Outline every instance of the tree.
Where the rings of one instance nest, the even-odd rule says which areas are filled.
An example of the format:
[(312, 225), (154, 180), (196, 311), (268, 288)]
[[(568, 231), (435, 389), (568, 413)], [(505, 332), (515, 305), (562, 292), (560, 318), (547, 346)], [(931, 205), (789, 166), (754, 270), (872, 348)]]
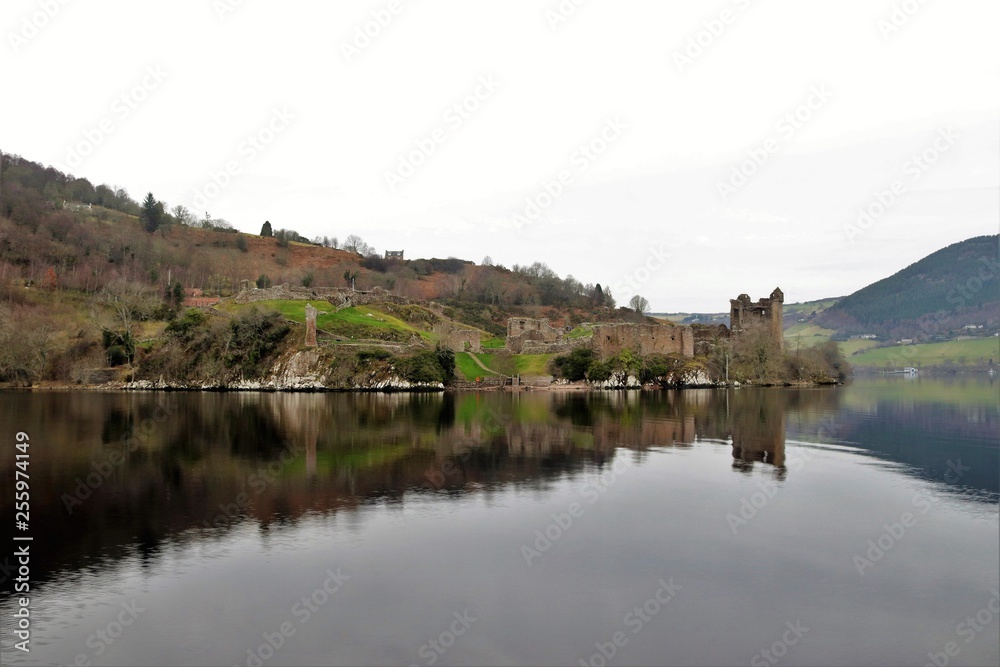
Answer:
[(352, 234), (347, 237), (344, 242), (343, 249), (347, 251), (356, 253), (363, 256), (373, 255), (374, 249), (365, 242), (359, 236)]
[(54, 268), (50, 266), (45, 273), (41, 286), (43, 289), (54, 290), (58, 287), (58, 278)]
[(187, 208), (182, 205), (177, 205), (172, 209), (172, 213), (175, 219), (179, 224), (186, 225), (191, 225), (194, 221), (194, 216)]
[(140, 220), (145, 230), (150, 233), (155, 232), (159, 228), (163, 221), (164, 211), (163, 204), (157, 201), (152, 193), (149, 192), (141, 205)]
[(256, 281), (256, 286), (260, 289), (264, 289), (268, 288), (272, 286), (272, 281), (270, 277), (265, 274), (261, 274)]
[(352, 290), (355, 289), (355, 282), (358, 275), (357, 271), (346, 270), (343, 275), (343, 277), (351, 286)]
[(101, 301), (111, 316), (109, 322), (107, 318), (94, 315), (106, 341), (116, 341), (122, 345), (127, 363), (131, 364), (134, 358), (135, 338), (139, 322), (148, 319), (157, 306), (156, 301), (147, 286), (141, 283), (128, 281), (124, 279), (118, 279), (103, 287), (101, 294)]
[(600, 307), (604, 305), (605, 301), (605, 295), (601, 285), (598, 283), (595, 288), (593, 294), (593, 299), (594, 305)]
[(260, 234), (261, 237), (268, 237), (268, 238), (273, 236), (273, 231), (271, 223), (266, 220), (262, 227)]
[(629, 307), (637, 313), (642, 315), (650, 311), (650, 305), (647, 299), (638, 294), (633, 296), (629, 303)]
[(482, 261), (481, 265), (485, 267), (492, 267), (494, 264), (493, 260), (491, 256), (487, 255)]

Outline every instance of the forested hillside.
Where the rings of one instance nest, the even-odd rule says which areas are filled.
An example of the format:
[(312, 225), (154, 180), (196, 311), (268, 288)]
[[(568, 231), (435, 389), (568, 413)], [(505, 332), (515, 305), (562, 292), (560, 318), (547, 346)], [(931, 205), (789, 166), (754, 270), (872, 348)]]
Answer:
[(842, 299), (816, 316), (815, 323), (838, 332), (839, 336), (874, 334), (891, 338), (911, 338), (915, 340), (930, 340), (936, 337), (951, 337), (971, 326), (983, 325), (983, 332), (1000, 326), (1000, 266), (998, 262), (998, 235), (977, 237), (951, 245), (930, 255), (889, 277), (872, 284)]

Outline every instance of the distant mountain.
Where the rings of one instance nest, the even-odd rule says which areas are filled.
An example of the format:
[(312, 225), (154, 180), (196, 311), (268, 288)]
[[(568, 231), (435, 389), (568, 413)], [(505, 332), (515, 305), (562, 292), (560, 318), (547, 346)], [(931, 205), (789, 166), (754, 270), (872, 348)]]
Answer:
[(889, 277), (872, 284), (844, 298), (815, 316), (814, 323), (837, 332), (837, 339), (855, 335), (874, 334), (884, 337), (910, 338), (916, 341), (955, 337), (965, 332), (979, 336), (995, 331), (1000, 324), (1000, 265), (998, 261), (999, 235), (976, 237), (951, 245), (928, 256)]

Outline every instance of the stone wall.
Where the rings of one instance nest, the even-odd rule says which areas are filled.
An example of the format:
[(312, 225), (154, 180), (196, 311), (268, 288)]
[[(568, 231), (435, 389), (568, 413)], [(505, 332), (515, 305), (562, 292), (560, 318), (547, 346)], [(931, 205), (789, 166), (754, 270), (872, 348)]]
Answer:
[(777, 287), (771, 294), (769, 298), (763, 298), (753, 303), (747, 294), (741, 294), (738, 298), (731, 301), (730, 327), (733, 334), (738, 335), (746, 328), (754, 323), (759, 323), (768, 328), (771, 334), (777, 341), (780, 347), (783, 348), (783, 292)]
[(687, 357), (694, 357), (694, 337), (691, 327), (665, 324), (601, 324), (594, 326), (594, 335), (592, 341), (592, 348), (598, 356), (605, 358), (617, 354), (626, 349), (634, 350), (641, 356), (656, 354), (672, 354)]
[(548, 320), (527, 318), (509, 318), (506, 345), (506, 350), (518, 354), (522, 352), (526, 343), (530, 342), (551, 343), (563, 343), (563, 331), (550, 326)]
[(455, 352), (471, 352), (478, 353), (482, 352), (481, 331), (452, 323), (442, 321), (434, 326), (433, 330), (440, 338), (440, 345)]
[(409, 304), (410, 300), (377, 287), (370, 291), (355, 291), (348, 288), (320, 287), (311, 288), (291, 286), (287, 283), (262, 289), (251, 287), (252, 283), (244, 281), (243, 289), (231, 299), (237, 304), (246, 304), (271, 300), (326, 300), (339, 309), (380, 303)]
[(712, 325), (707, 325), (695, 324), (691, 326), (694, 338), (694, 348), (696, 356), (706, 357), (710, 355), (717, 344), (721, 341), (728, 340), (730, 336), (730, 331), (724, 324)]

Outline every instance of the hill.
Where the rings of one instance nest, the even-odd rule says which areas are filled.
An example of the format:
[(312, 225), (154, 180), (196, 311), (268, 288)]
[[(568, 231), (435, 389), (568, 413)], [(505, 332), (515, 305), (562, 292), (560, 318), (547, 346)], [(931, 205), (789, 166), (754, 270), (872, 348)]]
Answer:
[[(67, 381), (88, 376), (88, 369), (116, 366), (143, 353), (187, 305), (204, 305), (238, 294), (244, 284), (355, 288), (359, 291), (382, 289), (423, 307), (412, 310), (349, 309), (320, 317), (320, 331), (342, 341), (363, 340), (435, 343), (434, 318), (481, 330), (484, 346), (493, 347), (505, 335), (508, 317), (547, 317), (555, 327), (572, 327), (584, 322), (613, 322), (634, 317), (634, 312), (617, 307), (609, 289), (558, 275), (542, 262), (508, 268), (488, 261), (480, 264), (452, 257), (407, 259), (379, 254), (351, 229), (336, 230), (344, 241), (327, 236), (309, 240), (288, 227), (261, 220), (261, 234), (246, 234), (207, 213), (199, 220), (182, 206), (171, 207), (148, 193), (139, 203), (121, 188), (92, 182), (0, 151), (0, 382)], [(288, 311), (288, 304), (264, 304), (291, 325), (301, 324), (305, 314)]]
[(1000, 324), (1000, 265), (998, 261), (998, 244), (1000, 237), (994, 235), (977, 237), (951, 245), (928, 256), (889, 277), (872, 284), (844, 298), (817, 315), (813, 323), (837, 332), (837, 337), (843, 339), (859, 335), (873, 335), (896, 340), (906, 338), (916, 341), (942, 340), (958, 336), (965, 332), (993, 332)]

